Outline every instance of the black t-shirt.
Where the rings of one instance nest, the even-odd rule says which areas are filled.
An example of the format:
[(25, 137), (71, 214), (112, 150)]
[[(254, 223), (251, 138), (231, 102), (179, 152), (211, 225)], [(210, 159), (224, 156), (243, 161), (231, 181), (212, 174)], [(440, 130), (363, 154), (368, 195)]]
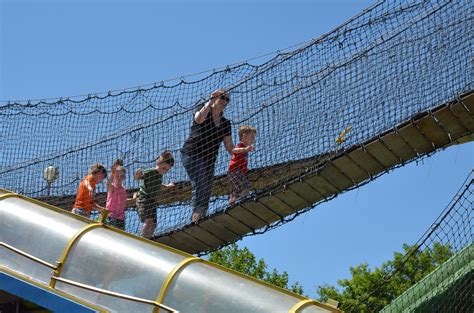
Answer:
[[(189, 155), (193, 155), (206, 158), (210, 161), (215, 161), (221, 143), (226, 136), (231, 136), (231, 126), (230, 121), (222, 116), (220, 126), (216, 126), (212, 118), (212, 111), (209, 112), (205, 120), (200, 124), (196, 123), (193, 115), (193, 123), (189, 137), (185, 142), (181, 150), (182, 153)], [(204, 103), (197, 108), (196, 112), (202, 109)]]

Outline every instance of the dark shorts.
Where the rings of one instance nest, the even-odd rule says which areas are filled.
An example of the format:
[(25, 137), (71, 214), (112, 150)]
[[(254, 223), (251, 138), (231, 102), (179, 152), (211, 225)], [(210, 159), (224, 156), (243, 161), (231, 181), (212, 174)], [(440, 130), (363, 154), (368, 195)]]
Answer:
[(153, 219), (154, 223), (156, 223), (157, 222), (156, 209), (158, 205), (155, 201), (148, 199), (137, 199), (137, 209), (140, 219), (142, 223), (147, 219)]
[(125, 221), (123, 220), (117, 219), (110, 217), (107, 220), (107, 224), (116, 228), (123, 230), (125, 230)]
[(243, 172), (239, 170), (235, 170), (228, 173), (228, 178), (229, 186), (231, 193), (235, 195), (235, 196), (239, 196), (244, 190), (247, 190), (251, 188), (251, 185), (247, 177)]

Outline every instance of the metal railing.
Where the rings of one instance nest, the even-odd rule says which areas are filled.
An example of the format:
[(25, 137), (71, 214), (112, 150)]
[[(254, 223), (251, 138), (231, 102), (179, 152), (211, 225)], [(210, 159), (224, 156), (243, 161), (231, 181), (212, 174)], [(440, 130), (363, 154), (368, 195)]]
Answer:
[[(57, 281), (70, 285), (84, 289), (107, 295), (126, 300), (137, 302), (139, 303), (153, 305), (153, 306), (167, 311), (173, 313), (179, 313), (180, 312), (161, 303), (151, 300), (132, 296), (95, 287), (85, 284), (71, 280), (55, 276), (55, 271), (53, 271), (51, 275), (51, 279)], [(0, 247), (3, 247), (9, 250), (30, 260), (54, 270), (58, 270), (58, 266), (50, 263), (32, 255), (26, 252), (16, 248), (3, 242), (0, 242)]]

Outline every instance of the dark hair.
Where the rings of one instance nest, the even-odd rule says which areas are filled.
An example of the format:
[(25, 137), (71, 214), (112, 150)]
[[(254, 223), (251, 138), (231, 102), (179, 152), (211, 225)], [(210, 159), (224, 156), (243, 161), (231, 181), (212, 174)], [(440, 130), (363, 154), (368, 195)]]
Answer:
[(172, 154), (169, 150), (165, 150), (160, 156), (157, 161), (157, 163), (165, 163), (171, 165), (169, 166), (174, 166), (175, 161), (174, 158)]
[(124, 164), (123, 160), (121, 159), (117, 159), (113, 162), (112, 167), (123, 166)]

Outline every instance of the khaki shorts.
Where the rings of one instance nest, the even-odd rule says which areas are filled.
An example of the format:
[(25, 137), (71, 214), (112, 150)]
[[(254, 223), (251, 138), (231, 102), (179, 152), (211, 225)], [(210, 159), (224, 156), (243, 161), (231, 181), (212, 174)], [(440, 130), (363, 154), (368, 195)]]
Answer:
[(156, 202), (150, 199), (137, 199), (137, 209), (140, 219), (142, 223), (147, 219), (153, 219), (154, 223), (156, 223), (157, 222), (156, 209), (158, 205)]

